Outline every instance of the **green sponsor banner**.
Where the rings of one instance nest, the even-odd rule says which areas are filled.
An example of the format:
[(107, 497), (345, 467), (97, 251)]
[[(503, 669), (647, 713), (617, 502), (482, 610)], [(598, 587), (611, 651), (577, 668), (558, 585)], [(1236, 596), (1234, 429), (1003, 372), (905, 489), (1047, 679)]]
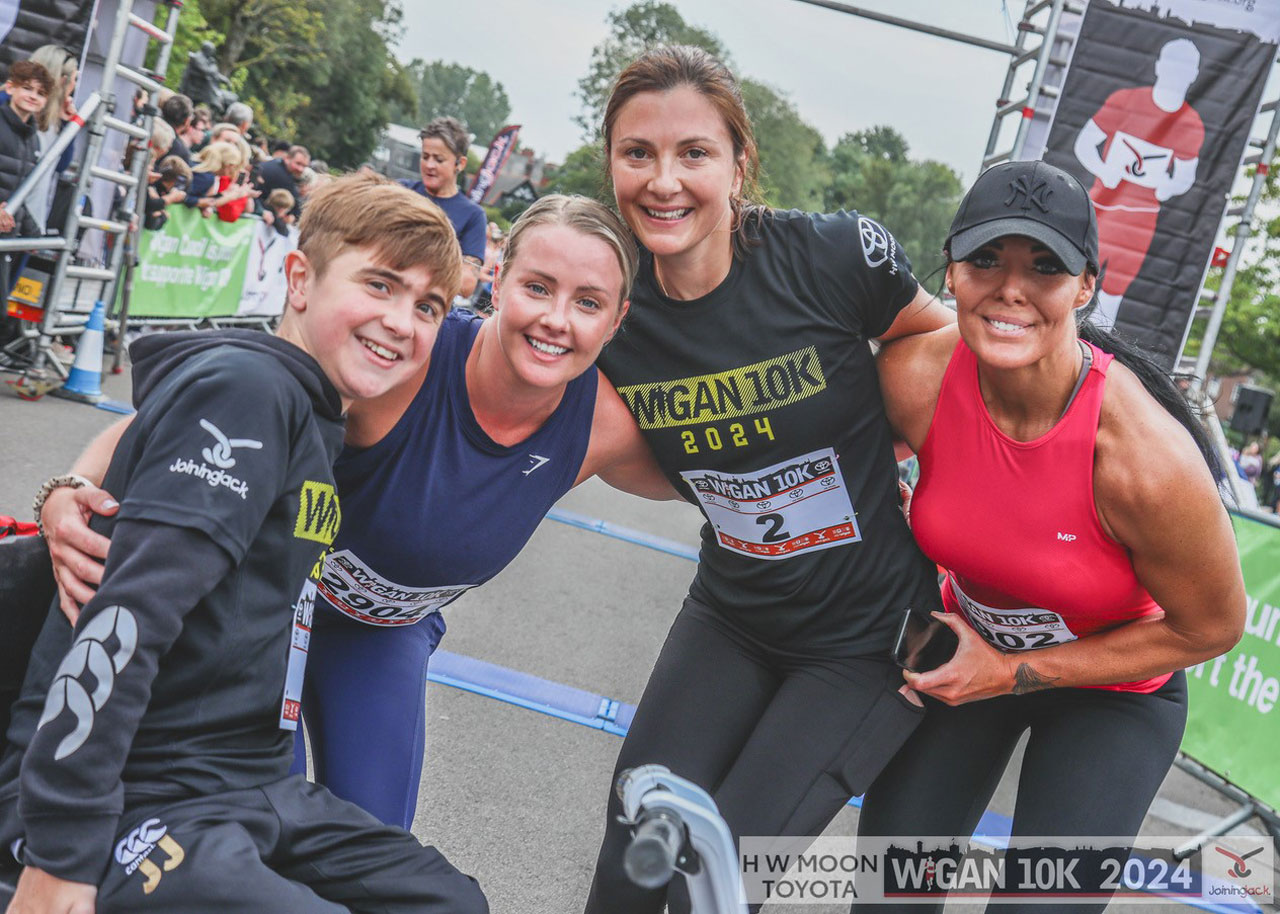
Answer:
[(253, 219), (242, 219), (232, 223), (224, 222), (213, 215), (204, 219), (196, 209), (180, 205), (167, 207), (169, 218), (160, 230), (141, 232), (139, 246), (139, 266), (135, 271), (129, 318), (201, 318), (234, 316), (239, 308), (253, 233), (258, 221)]
[(1280, 527), (1232, 513), (1248, 600), (1245, 633), (1237, 646), (1223, 656), (1188, 669), (1190, 712), (1181, 750), (1275, 810), (1280, 808), (1280, 694)]

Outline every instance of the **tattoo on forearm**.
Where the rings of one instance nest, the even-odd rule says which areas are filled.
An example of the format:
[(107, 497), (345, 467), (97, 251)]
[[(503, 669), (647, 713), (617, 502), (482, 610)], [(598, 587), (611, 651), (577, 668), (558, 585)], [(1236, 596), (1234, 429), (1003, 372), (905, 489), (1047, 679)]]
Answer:
[(1041, 690), (1052, 688), (1059, 678), (1043, 676), (1032, 668), (1029, 663), (1024, 662), (1019, 664), (1015, 673), (1015, 680), (1012, 694), (1019, 695)]

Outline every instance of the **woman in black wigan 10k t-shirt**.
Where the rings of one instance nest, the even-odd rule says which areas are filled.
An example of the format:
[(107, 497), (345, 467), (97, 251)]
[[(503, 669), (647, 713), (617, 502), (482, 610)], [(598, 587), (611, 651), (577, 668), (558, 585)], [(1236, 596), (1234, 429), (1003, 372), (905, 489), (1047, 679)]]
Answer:
[[(628, 321), (600, 359), (674, 485), (706, 515), (698, 571), (655, 667), (618, 760), (617, 771), (656, 762), (710, 790), (735, 836), (816, 836), (851, 796), (862, 792), (918, 723), (921, 712), (887, 655), (901, 609), (936, 585), (931, 566), (917, 550), (899, 509), (893, 449), (868, 342), (932, 330), (950, 321), (947, 311), (919, 290), (906, 256), (883, 226), (854, 212), (825, 215), (771, 211), (744, 203), (743, 186), (753, 189), (757, 153), (735, 79), (723, 65), (699, 49), (679, 47), (650, 50), (620, 74), (605, 112), (606, 161), (621, 213), (646, 249)], [(629, 833), (613, 791), (587, 912), (660, 912), (667, 893), (633, 886), (620, 866)], [(685, 910), (681, 889), (671, 890), (672, 911)]]

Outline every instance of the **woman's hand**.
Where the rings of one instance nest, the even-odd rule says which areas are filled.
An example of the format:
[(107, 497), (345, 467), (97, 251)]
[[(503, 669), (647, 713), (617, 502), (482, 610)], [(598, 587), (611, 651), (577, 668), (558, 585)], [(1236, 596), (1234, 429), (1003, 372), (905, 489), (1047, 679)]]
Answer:
[(61, 610), (73, 626), (78, 618), (81, 606), (90, 600), (101, 582), (110, 540), (88, 528), (92, 514), (114, 515), (120, 507), (107, 491), (94, 486), (86, 486), (81, 488), (64, 487), (52, 490), (41, 511), (41, 519), (53, 566)]
[(37, 868), (28, 866), (22, 870), (15, 893), (6, 910), (6, 914), (94, 914), (97, 890), (95, 886), (62, 879)]
[(933, 612), (932, 616), (951, 628), (958, 635), (959, 642), (952, 660), (934, 670), (922, 673), (904, 672), (904, 678), (911, 688), (953, 706), (1007, 694), (1014, 690), (1016, 662), (1014, 657), (996, 650), (956, 613)]

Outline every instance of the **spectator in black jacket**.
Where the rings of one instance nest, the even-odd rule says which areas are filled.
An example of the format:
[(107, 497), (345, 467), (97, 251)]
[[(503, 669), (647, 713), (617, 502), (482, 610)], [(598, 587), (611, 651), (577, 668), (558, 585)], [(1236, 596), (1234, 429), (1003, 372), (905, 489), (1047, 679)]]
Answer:
[(283, 159), (274, 159), (263, 164), (259, 174), (259, 190), (264, 198), (277, 189), (286, 189), (293, 197), (296, 203), (291, 213), (296, 220), (301, 214), (300, 202), (302, 195), (297, 181), (311, 164), (311, 157), (307, 147), (295, 145), (290, 147)]
[(9, 96), (9, 103), (0, 108), (0, 233), (11, 233), (20, 220), (23, 235), (39, 234), (39, 226), (25, 208), (15, 215), (7, 210), (7, 200), (36, 165), (39, 153), (35, 115), (43, 110), (53, 86), (53, 80), (47, 69), (34, 61), (19, 61), (12, 65), (3, 89)]
[(164, 157), (176, 156), (189, 166), (192, 164), (192, 156), (188, 140), (192, 132), (193, 106), (191, 100), (183, 94), (177, 93), (167, 99), (161, 106), (160, 112), (164, 120), (174, 129), (175, 139), (170, 149), (166, 152)]

